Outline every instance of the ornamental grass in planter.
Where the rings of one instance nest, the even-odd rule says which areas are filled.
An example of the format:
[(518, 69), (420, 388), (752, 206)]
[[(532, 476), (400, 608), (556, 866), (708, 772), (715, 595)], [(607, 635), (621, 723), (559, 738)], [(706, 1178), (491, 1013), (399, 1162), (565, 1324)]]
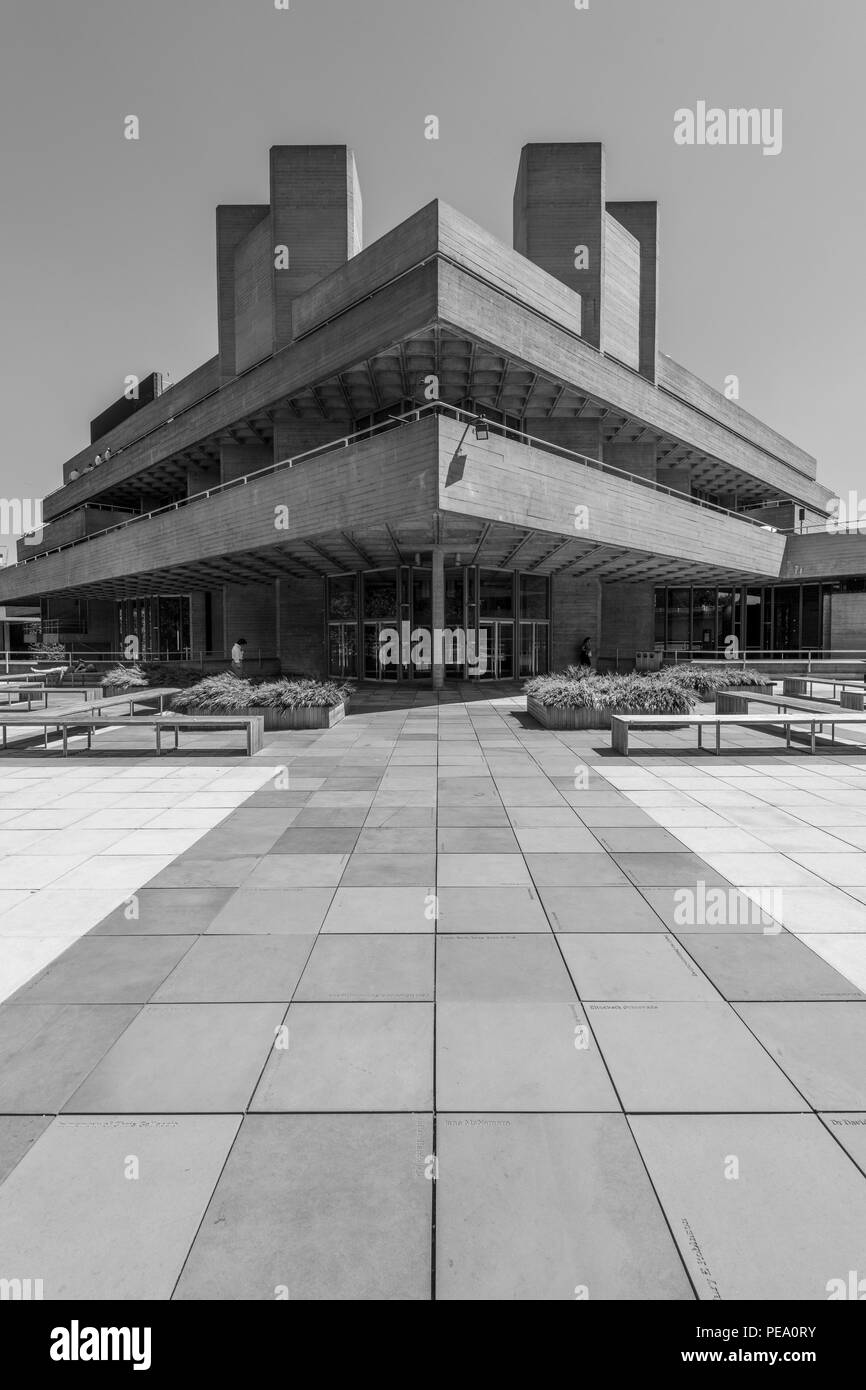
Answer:
[(138, 664), (124, 666), (119, 663), (107, 669), (102, 678), (102, 683), (105, 690), (111, 689), (121, 691), (145, 688), (150, 684)]
[(697, 702), (693, 692), (680, 683), (669, 680), (666, 672), (646, 674), (600, 675), (592, 672), (580, 674), (580, 668), (571, 668), (575, 673), (537, 677), (526, 684), (527, 712), (540, 723), (549, 728), (610, 728), (611, 714), (688, 714)]
[(772, 693), (772, 683), (765, 674), (753, 668), (736, 666), (732, 663), (723, 663), (708, 665), (693, 663), (679, 663), (665, 668), (659, 673), (693, 691), (702, 700), (711, 700), (718, 691), (734, 688), (760, 688), (763, 692)]
[(352, 687), (341, 683), (308, 679), (270, 681), (256, 684), (231, 672), (225, 672), (205, 679), (174, 697), (173, 708), (183, 713), (218, 714), (222, 713), (264, 715), (265, 729), (329, 727), (345, 716)]

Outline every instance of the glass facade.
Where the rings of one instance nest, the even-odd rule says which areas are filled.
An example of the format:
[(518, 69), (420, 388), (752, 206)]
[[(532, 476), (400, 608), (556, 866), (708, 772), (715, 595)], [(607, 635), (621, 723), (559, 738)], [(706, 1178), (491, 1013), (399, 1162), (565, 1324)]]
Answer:
[(832, 591), (847, 591), (852, 581), (838, 581), (832, 584), (793, 584), (723, 588), (702, 587), (682, 588), (656, 588), (654, 599), (654, 634), (656, 645), (671, 651), (724, 654), (733, 636), (737, 641), (737, 650), (755, 655), (792, 654), (823, 649), (824, 600)]
[(189, 657), (190, 651), (190, 596), (169, 595), (165, 596), (151, 596), (117, 601), (118, 649), (123, 653), (129, 649), (130, 638), (137, 644), (136, 659), (151, 660)]
[[(327, 582), (326, 615), (329, 674), (335, 677), (387, 681), (429, 681), (432, 675), (432, 571), (429, 566), (416, 565), (330, 577)], [(544, 673), (549, 669), (550, 582), (545, 577), (469, 566), (450, 566), (445, 569), (444, 625), (455, 637), (442, 644), (447, 678), (507, 679)], [(413, 631), (430, 633), (430, 642), (411, 640)]]

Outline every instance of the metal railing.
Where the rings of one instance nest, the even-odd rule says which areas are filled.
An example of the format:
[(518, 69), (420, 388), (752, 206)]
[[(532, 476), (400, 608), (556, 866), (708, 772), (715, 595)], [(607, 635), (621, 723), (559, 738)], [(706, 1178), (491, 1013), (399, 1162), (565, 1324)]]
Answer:
[(760, 662), (805, 661), (809, 666), (842, 662), (866, 662), (866, 648), (847, 649), (795, 648), (778, 649), (770, 648), (739, 648), (736, 657), (727, 657), (724, 648), (708, 649), (704, 647), (679, 645), (661, 647), (663, 661), (673, 661), (675, 665), (680, 661), (724, 662), (731, 665), (743, 665)]
[[(73, 666), (126, 664), (172, 664), (195, 665), (203, 669), (207, 665), (223, 667), (231, 666), (231, 659), (220, 651), (208, 651), (187, 647), (180, 650), (168, 649), (143, 649), (133, 662), (124, 651), (78, 649), (71, 643), (62, 643), (64, 654), (55, 656), (36, 654), (31, 650), (0, 650), (0, 667), (7, 674), (15, 667), (26, 667), (28, 671), (34, 667), (67, 665), (71, 671)], [(261, 668), (267, 663), (280, 661), (280, 657), (259, 648), (252, 650), (248, 646), (243, 669)]]
[[(25, 565), (88, 543), (106, 535), (228, 492), (322, 455), (333, 453), (398, 427), (417, 422), (426, 416), (442, 414), (469, 425), (481, 422), (478, 415), (440, 401), (435, 401), (409, 412), (332, 441), (328, 441), (314, 448), (150, 511), (133, 515), (127, 520), (47, 550), (18, 562)], [(509, 437), (520, 443), (569, 460), (589, 470), (602, 472), (685, 502), (693, 506), (725, 516), (743, 525), (749, 525), (761, 530), (776, 530), (751, 517), (595, 459), (503, 424), (485, 419), (484, 424), (489, 433)]]

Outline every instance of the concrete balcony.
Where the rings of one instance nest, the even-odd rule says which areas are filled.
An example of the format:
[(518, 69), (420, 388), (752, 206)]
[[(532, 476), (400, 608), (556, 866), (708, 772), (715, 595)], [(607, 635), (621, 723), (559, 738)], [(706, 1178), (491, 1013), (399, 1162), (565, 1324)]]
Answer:
[(5, 572), (0, 581), (0, 600), (18, 601), (63, 591), (108, 597), (135, 592), (181, 591), (392, 565), (435, 543), (465, 557), (461, 562), (550, 573), (589, 574), (616, 582), (675, 577), (684, 583), (777, 578), (786, 538), (746, 519), (625, 472), (523, 436), (492, 432), (486, 442), (476, 438), (471, 416), (431, 406), (397, 427), (323, 447), (317, 454), (249, 476), (58, 549)]

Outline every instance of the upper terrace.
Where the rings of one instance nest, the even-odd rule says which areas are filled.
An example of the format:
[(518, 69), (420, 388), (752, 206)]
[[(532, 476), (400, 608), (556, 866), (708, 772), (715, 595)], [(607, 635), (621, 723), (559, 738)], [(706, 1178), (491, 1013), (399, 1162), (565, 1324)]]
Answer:
[[(473, 564), (612, 580), (709, 583), (778, 577), (786, 539), (748, 517), (506, 426), (490, 425), (487, 439), (475, 437), (476, 416), (437, 402), (394, 420), (219, 485), (146, 514), (115, 520), (103, 530), (50, 547), (51, 526), (46, 528), (46, 551), (6, 574), (9, 597), (58, 592), (104, 597), (283, 578), (302, 578), (387, 565), (435, 544)], [(285, 509), (285, 523), (275, 530), (276, 508)]]
[[(440, 397), (456, 404), (470, 400), (500, 410), (515, 419), (598, 426), (595, 454), (622, 443), (651, 444), (655, 468), (689, 474), (689, 488), (738, 506), (783, 496), (822, 513), (829, 493), (815, 483), (816, 460), (658, 352), (652, 381), (586, 339), (579, 293), (437, 200), (291, 300), (291, 340), (228, 378), (219, 354), (71, 460), (64, 467), (64, 486), (44, 500), (46, 520), (89, 501), (135, 506), (142, 493), (168, 501), (187, 492), (187, 469), (219, 469), (221, 447), (242, 441), (278, 448), (279, 418), (345, 434), (354, 422), (395, 402), (423, 402), (426, 380), (437, 377)], [(111, 460), (94, 469), (94, 457), (109, 448)]]

